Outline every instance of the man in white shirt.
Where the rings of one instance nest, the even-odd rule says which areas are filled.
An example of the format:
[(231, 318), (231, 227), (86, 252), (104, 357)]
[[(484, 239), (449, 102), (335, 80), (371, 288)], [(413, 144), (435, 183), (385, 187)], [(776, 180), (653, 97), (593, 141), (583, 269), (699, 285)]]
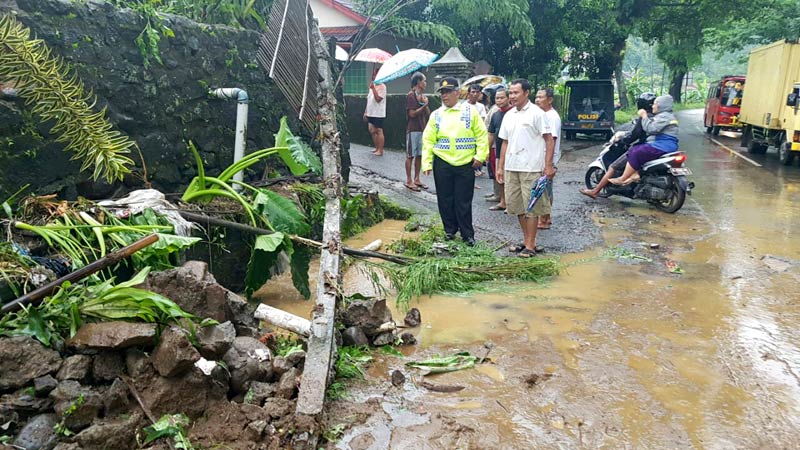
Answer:
[(383, 129), (386, 116), (386, 86), (383, 84), (375, 84), (374, 80), (378, 70), (377, 68), (373, 70), (372, 80), (369, 84), (369, 89), (364, 116), (364, 121), (368, 123), (368, 128), (374, 142), (375, 150), (371, 153), (377, 156), (383, 156), (385, 140)]
[[(557, 169), (561, 155), (560, 146), (561, 120), (557, 111), (553, 108), (554, 92), (552, 88), (545, 88), (537, 91), (535, 98), (535, 103), (545, 112), (551, 127), (551, 131), (555, 144), (553, 162), (553, 166)], [(538, 229), (550, 229), (552, 225), (551, 218), (551, 214), (544, 214), (539, 220)], [(552, 183), (548, 185), (547, 193), (552, 207), (554, 199), (553, 194), (553, 185)]]
[(537, 253), (536, 240), (538, 217), (550, 213), (550, 202), (548, 198), (540, 198), (530, 212), (526, 211), (531, 198), (530, 192), (533, 184), (543, 174), (552, 179), (555, 174), (553, 162), (555, 142), (553, 138), (551, 128), (545, 112), (529, 100), (530, 92), (530, 83), (524, 79), (517, 79), (510, 84), (509, 93), (512, 103), (515, 107), (508, 111), (504, 117), (498, 136), (503, 142), (497, 176), (498, 181), (504, 185), (508, 215), (517, 215), (523, 233), (524, 241), (508, 249), (513, 252), (518, 252), (521, 257), (531, 257)]

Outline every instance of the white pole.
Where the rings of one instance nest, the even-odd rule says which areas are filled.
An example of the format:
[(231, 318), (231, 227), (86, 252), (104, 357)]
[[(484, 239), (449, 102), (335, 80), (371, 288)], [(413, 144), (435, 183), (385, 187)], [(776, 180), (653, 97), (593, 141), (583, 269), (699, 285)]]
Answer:
[[(210, 94), (222, 99), (236, 99), (238, 103), (237, 112), (235, 141), (234, 146), (234, 156), (233, 163), (240, 161), (244, 156), (246, 138), (249, 96), (245, 90), (238, 88), (218, 88), (210, 91)], [(233, 181), (243, 182), (243, 173), (240, 171), (233, 175)], [(236, 184), (233, 187), (238, 191), (242, 189), (240, 185)]]

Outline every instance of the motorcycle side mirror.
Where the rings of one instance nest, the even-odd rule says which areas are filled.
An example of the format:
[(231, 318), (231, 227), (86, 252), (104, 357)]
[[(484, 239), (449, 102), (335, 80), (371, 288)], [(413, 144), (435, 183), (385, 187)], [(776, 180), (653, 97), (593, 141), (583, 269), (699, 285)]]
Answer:
[(796, 92), (791, 92), (787, 97), (786, 106), (794, 107), (798, 106), (798, 93)]

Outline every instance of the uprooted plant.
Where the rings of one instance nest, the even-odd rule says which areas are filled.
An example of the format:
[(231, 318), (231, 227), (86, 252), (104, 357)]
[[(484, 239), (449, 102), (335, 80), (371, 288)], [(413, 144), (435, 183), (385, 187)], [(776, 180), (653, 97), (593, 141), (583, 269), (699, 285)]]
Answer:
[[(271, 268), (277, 264), (280, 252), (284, 252), (290, 259), (293, 284), (305, 298), (309, 298), (308, 269), (312, 251), (306, 246), (292, 244), (297, 237), (309, 234), (310, 226), (306, 217), (294, 202), (270, 190), (256, 188), (246, 183), (233, 180), (234, 175), (268, 157), (277, 155), (296, 177), (311, 171), (320, 174), (322, 167), (321, 162), (308, 145), (291, 132), (284, 116), (279, 131), (275, 136), (275, 147), (256, 151), (231, 165), (215, 177), (208, 176), (205, 172), (201, 156), (195, 147), (190, 143), (190, 148), (196, 159), (198, 174), (190, 183), (183, 195), (183, 201), (206, 203), (217, 197), (229, 198), (240, 204), (252, 226), (264, 228), (275, 232), (268, 235), (260, 235), (255, 238), (245, 280), (246, 295), (250, 296), (272, 276)], [(233, 186), (240, 186), (244, 191), (238, 192)]]
[(55, 295), (48, 297), (38, 306), (29, 306), (0, 318), (0, 336), (32, 336), (48, 347), (61, 340), (73, 336), (84, 322), (110, 320), (127, 320), (163, 324), (177, 321), (181, 319), (194, 319), (194, 316), (184, 311), (173, 301), (159, 294), (135, 287), (144, 282), (150, 269), (145, 268), (128, 281), (116, 284), (113, 278), (98, 284), (76, 284), (64, 283)]

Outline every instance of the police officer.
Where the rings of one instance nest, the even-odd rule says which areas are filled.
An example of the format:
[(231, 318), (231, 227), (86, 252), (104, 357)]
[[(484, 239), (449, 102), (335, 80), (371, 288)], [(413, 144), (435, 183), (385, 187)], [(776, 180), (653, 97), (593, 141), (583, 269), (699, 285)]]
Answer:
[(450, 76), (442, 80), (439, 89), (443, 105), (432, 114), (423, 133), (422, 169), (427, 176), (433, 170), (437, 196), (438, 209), (443, 223), (446, 239), (453, 240), (456, 232), (460, 232), (461, 237), (466, 244), (471, 246), (475, 244), (472, 220), (472, 204), (475, 180), (474, 170), (480, 168), (488, 156), (488, 135), (484, 122), (477, 111), (466, 102), (459, 103), (459, 90), (458, 81)]

